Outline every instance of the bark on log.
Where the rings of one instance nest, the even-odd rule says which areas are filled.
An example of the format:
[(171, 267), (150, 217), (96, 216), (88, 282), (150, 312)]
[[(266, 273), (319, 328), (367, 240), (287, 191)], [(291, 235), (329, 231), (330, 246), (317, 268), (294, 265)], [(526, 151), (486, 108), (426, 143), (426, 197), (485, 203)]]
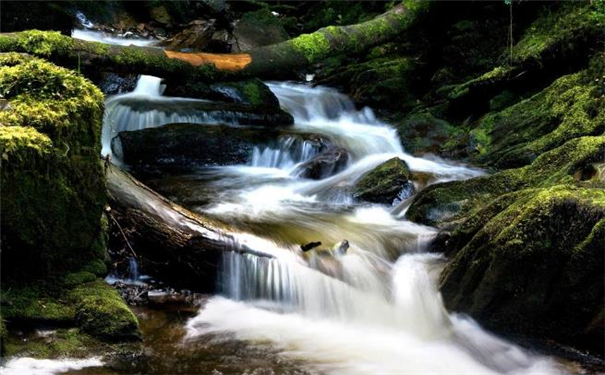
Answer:
[(111, 217), (110, 222), (117, 223), (120, 232), (125, 238), (128, 246), (132, 247), (145, 272), (179, 286), (190, 287), (202, 292), (213, 292), (222, 255), (226, 251), (234, 251), (267, 257), (267, 255), (256, 252), (238, 243), (226, 232), (223, 224), (213, 221), (185, 209), (154, 192), (129, 174), (108, 163), (106, 170), (110, 209), (108, 213)]
[(252, 77), (271, 78), (316, 63), (332, 55), (358, 53), (376, 45), (382, 43), (407, 30), (418, 16), (426, 12), (430, 4), (429, 0), (406, 0), (387, 12), (369, 21), (349, 26), (330, 26), (309, 34), (304, 34), (288, 41), (255, 49), (246, 53), (232, 54), (186, 53), (165, 51), (159, 48), (109, 45), (75, 39), (54, 33), (31, 31), (0, 34), (0, 52), (23, 52), (50, 59), (57, 64), (71, 67), (85, 65), (100, 69), (154, 75), (166, 78), (187, 76), (204, 81), (247, 78)]

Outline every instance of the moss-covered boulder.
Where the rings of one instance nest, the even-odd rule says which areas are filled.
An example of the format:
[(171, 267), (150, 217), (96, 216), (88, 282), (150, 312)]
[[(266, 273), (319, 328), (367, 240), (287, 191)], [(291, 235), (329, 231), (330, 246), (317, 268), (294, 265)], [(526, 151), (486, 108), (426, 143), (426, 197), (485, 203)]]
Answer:
[(412, 195), (414, 191), (414, 187), (412, 183), (409, 179), (410, 173), (408, 166), (404, 161), (395, 157), (384, 162), (362, 177), (355, 185), (353, 189), (353, 198), (374, 203), (392, 204), (397, 199), (405, 199)]
[(556, 148), (541, 155), (529, 165), (524, 167), (502, 171), (492, 175), (461, 181), (454, 181), (430, 186), (419, 193), (412, 203), (407, 213), (409, 219), (429, 225), (447, 227), (460, 221), (471, 211), (482, 207), (498, 196), (519, 190), (532, 187), (543, 187), (589, 179), (594, 175), (594, 164), (603, 162), (605, 150), (605, 136), (575, 138)]
[(544, 6), (531, 25), (525, 29), (511, 50), (505, 50), (502, 57), (494, 61), (493, 68), (481, 75), (460, 84), (441, 88), (439, 92), (455, 103), (457, 107), (472, 107), (486, 108), (490, 98), (509, 88), (515, 89), (533, 87), (579, 68), (586, 64), (592, 53), (602, 41), (602, 30), (605, 25), (605, 18), (602, 7), (598, 2), (564, 2), (551, 6)]
[(39, 280), (25, 285), (12, 284), (9, 289), (4, 286), (1, 292), (3, 318), (11, 325), (30, 327), (40, 325), (48, 327), (76, 327), (98, 340), (109, 342), (135, 341), (139, 339), (140, 334), (137, 319), (123, 301), (117, 291), (112, 288), (91, 272), (81, 271), (76, 273), (68, 274), (60, 279)]
[(368, 61), (341, 66), (340, 61), (330, 69), (329, 68), (318, 77), (319, 83), (342, 88), (360, 105), (380, 106), (382, 108), (400, 108), (404, 105), (408, 105), (413, 99), (412, 91), (417, 78), (415, 74), (415, 64), (411, 58), (390, 56), (373, 58)]
[[(0, 135), (2, 164), (1, 177), (2, 286), (1, 293), (2, 317), (9, 324), (32, 326), (43, 324), (50, 327), (78, 327), (100, 340), (129, 340), (138, 335), (138, 322), (117, 294), (98, 277), (107, 274), (106, 262), (107, 219), (103, 213), (106, 197), (105, 177), (100, 157), (100, 141), (104, 101), (103, 95), (94, 85), (77, 73), (54, 65), (42, 60), (19, 54), (0, 54), (0, 93), (9, 103), (0, 113)], [(57, 353), (62, 352), (59, 344)]]
[(232, 46), (231, 52), (238, 52), (250, 50), (257, 47), (279, 43), (288, 39), (289, 37), (279, 19), (267, 8), (263, 8), (252, 12), (245, 13), (242, 17), (236, 24), (233, 31), (235, 42)]
[(123, 161), (137, 169), (151, 171), (157, 169), (183, 167), (245, 164), (250, 160), (255, 145), (268, 145), (276, 143), (281, 132), (275, 130), (235, 127), (220, 125), (183, 124), (170, 124), (159, 127), (135, 131), (120, 132), (118, 138)]
[(278, 113), (283, 112), (280, 107), (279, 101), (267, 85), (263, 83), (260, 79), (255, 78), (247, 80), (240, 81), (213, 83), (215, 84), (205, 84), (201, 82), (185, 82), (187, 83), (167, 81), (167, 86), (164, 95), (168, 96), (189, 97), (223, 102), (240, 104), (248, 106), (256, 110), (261, 110), (266, 113)]
[(77, 325), (83, 330), (93, 336), (103, 340), (112, 341), (125, 341), (140, 340), (140, 335), (137, 319), (130, 309), (123, 302), (117, 291), (108, 285), (103, 280), (99, 280), (83, 284), (75, 288), (70, 294), (75, 306), (75, 320)]
[(104, 249), (97, 246), (101, 231), (100, 221), (106, 198), (105, 181), (99, 156), (103, 97), (98, 89), (78, 74), (43, 61), (14, 54), (3, 54), (0, 58), (0, 93), (10, 104), (11, 109), (0, 112), (0, 138), (2, 142), (1, 201), (3, 249), (2, 277), (42, 277), (48, 273), (68, 270), (95, 258), (105, 258)]
[(429, 110), (421, 110), (405, 116), (401, 119), (394, 119), (397, 125), (397, 130), (402, 142), (404, 148), (407, 152), (419, 155), (427, 153), (439, 154), (444, 147), (459, 131), (458, 129), (445, 120), (435, 117)]
[(441, 274), (441, 289), (448, 309), (469, 313), (487, 327), (508, 335), (522, 335), (545, 340), (549, 339), (594, 350), (601, 354), (603, 349), (603, 330), (594, 328), (603, 312), (604, 287), (602, 282), (605, 242), (605, 190), (557, 186), (549, 188), (531, 189), (504, 195), (471, 215), (453, 234), (448, 247), (462, 247), (450, 251), (456, 254)]

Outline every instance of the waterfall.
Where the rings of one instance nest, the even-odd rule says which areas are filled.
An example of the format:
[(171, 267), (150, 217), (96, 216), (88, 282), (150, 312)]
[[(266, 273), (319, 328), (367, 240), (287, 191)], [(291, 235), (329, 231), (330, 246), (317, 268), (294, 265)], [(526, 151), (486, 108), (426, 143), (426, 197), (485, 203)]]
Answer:
[(127, 45), (144, 46), (153, 46), (158, 40), (140, 38), (131, 33), (112, 35), (99, 31), (93, 30), (95, 25), (81, 12), (76, 12), (76, 18), (83, 29), (73, 29), (71, 35), (74, 38), (89, 41), (99, 42), (109, 44), (129, 46)]
[(250, 165), (254, 167), (275, 168), (285, 170), (291, 170), (297, 165), (309, 160), (318, 154), (322, 150), (323, 146), (320, 142), (304, 139), (298, 136), (289, 135), (280, 138), (277, 147), (264, 147), (256, 146), (254, 147)]
[[(351, 199), (350, 187), (363, 175), (386, 160), (396, 156), (406, 161), (412, 171), (433, 174), (436, 181), (463, 179), (481, 175), (482, 171), (436, 158), (420, 158), (407, 154), (401, 145), (395, 129), (377, 119), (369, 108), (357, 109), (349, 98), (333, 89), (286, 83), (270, 83), (270, 87), (279, 99), (281, 106), (295, 117), (295, 130), (328, 138), (333, 146), (345, 148), (351, 156), (351, 164), (340, 173), (318, 181), (304, 180), (288, 174), (295, 164), (309, 159), (319, 151), (297, 138), (283, 137), (275, 148), (256, 148), (249, 165), (214, 169), (209, 187), (221, 192), (220, 198), (203, 210), (233, 223), (245, 222), (247, 230), (255, 230), (267, 241), (261, 247), (272, 248), (273, 259), (232, 252), (224, 253), (219, 280), (222, 297), (213, 297), (187, 325), (187, 340), (195, 340), (202, 335), (228, 332), (237, 339), (271, 343), (286, 358), (303, 361), (314, 371), (330, 374), (444, 373), (527, 374), (557, 373), (559, 368), (549, 359), (536, 356), (486, 332), (469, 318), (448, 313), (443, 304), (436, 282), (444, 262), (440, 256), (426, 252), (427, 243), (434, 237), (436, 230), (393, 216), (406, 210), (398, 209), (392, 212), (382, 205), (361, 205)], [(321, 240), (320, 247), (303, 254), (296, 244)], [(344, 252), (334, 250), (345, 238), (351, 246)], [(258, 173), (259, 166), (286, 173)]]
[(159, 77), (141, 75), (133, 92), (114, 96), (107, 99), (105, 104), (106, 108), (103, 122), (102, 149), (102, 155), (112, 154), (112, 148), (120, 148), (115, 139), (119, 132), (140, 130), (175, 123), (188, 123), (206, 125), (224, 124), (229, 125), (245, 125), (250, 121), (257, 120), (263, 116), (262, 114), (224, 109), (220, 103), (196, 99), (161, 96), (164, 88)]
[(139, 273), (139, 266), (137, 260), (132, 257), (128, 259), (127, 278), (127, 280), (129, 280), (136, 283), (139, 279), (140, 274)]

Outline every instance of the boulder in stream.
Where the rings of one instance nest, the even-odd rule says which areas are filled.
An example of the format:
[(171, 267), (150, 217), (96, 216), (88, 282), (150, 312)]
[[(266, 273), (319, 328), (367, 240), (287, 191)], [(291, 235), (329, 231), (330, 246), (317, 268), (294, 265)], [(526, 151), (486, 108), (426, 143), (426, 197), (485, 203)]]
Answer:
[(307, 178), (317, 180), (329, 177), (341, 171), (346, 167), (349, 157), (347, 150), (340, 148), (330, 148), (320, 153), (310, 160), (304, 163), (297, 168), (294, 174), (302, 178)]
[(120, 132), (118, 137), (114, 139), (113, 146), (115, 151), (119, 140), (124, 162), (131, 165), (154, 168), (171, 167), (204, 166), (212, 166), (245, 164), (251, 155), (255, 145), (278, 139), (281, 132), (267, 129), (236, 127), (221, 125), (179, 124), (170, 124), (159, 127), (135, 131)]
[(190, 82), (184, 83), (168, 81), (164, 94), (168, 96), (187, 97), (246, 105), (266, 113), (278, 113), (283, 112), (280, 107), (279, 101), (267, 85), (257, 78), (252, 78), (244, 81), (219, 82), (211, 84), (207, 84), (200, 82)]
[(405, 162), (396, 157), (382, 163), (360, 179), (355, 185), (353, 194), (354, 198), (374, 203), (392, 204), (397, 199), (405, 199), (411, 196), (414, 191), (413, 183), (409, 180), (410, 174), (409, 168)]
[[(201, 100), (173, 99), (161, 97), (155, 100), (148, 100), (135, 97), (121, 98), (113, 110), (115, 121), (121, 121), (138, 122), (139, 128), (154, 126), (178, 122), (189, 122), (203, 124), (222, 124), (277, 127), (291, 125), (294, 121), (291, 115), (281, 110), (275, 111), (240, 103), (230, 103)], [(146, 114), (141, 117), (141, 113)]]

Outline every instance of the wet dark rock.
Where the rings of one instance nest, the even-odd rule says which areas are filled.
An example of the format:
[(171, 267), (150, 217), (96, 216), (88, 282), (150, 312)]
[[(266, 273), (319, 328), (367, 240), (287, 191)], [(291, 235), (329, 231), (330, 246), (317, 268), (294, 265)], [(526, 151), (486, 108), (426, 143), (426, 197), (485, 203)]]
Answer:
[(319, 242), (311, 242), (304, 245), (301, 245), (301, 248), (303, 252), (309, 251), (321, 245), (322, 244), (319, 240)]
[(280, 133), (266, 129), (245, 128), (220, 125), (178, 124), (172, 124), (163, 126), (136, 131), (120, 132), (117, 138), (121, 144), (124, 162), (138, 167), (147, 168), (230, 165), (245, 164), (248, 160), (255, 145), (266, 143), (272, 139), (276, 140)]
[(189, 23), (183, 30), (169, 38), (161, 42), (160, 45), (165, 47), (170, 50), (191, 52), (194, 51), (203, 51), (209, 44), (212, 39), (215, 32), (215, 20), (197, 20)]
[(298, 167), (294, 174), (299, 177), (317, 180), (329, 177), (342, 171), (346, 166), (349, 158), (348, 153), (344, 148), (330, 148), (320, 153), (316, 156)]
[(105, 95), (114, 95), (126, 93), (134, 91), (137, 81), (138, 76), (133, 74), (129, 75), (120, 75), (113, 73), (109, 72), (101, 73), (100, 81), (98, 84), (98, 86)]
[(281, 109), (277, 98), (265, 83), (256, 78), (247, 80), (230, 82), (220, 82), (208, 85), (200, 82), (176, 83), (168, 82), (164, 94), (168, 96), (187, 97), (240, 104), (250, 106), (256, 109), (261, 109), (266, 113), (284, 113)]
[(407, 199), (413, 194), (414, 190), (413, 184), (409, 180), (410, 172), (406, 163), (397, 157), (384, 162), (364, 176), (356, 183), (353, 194), (354, 198), (374, 203), (392, 204), (396, 199), (401, 200)]

